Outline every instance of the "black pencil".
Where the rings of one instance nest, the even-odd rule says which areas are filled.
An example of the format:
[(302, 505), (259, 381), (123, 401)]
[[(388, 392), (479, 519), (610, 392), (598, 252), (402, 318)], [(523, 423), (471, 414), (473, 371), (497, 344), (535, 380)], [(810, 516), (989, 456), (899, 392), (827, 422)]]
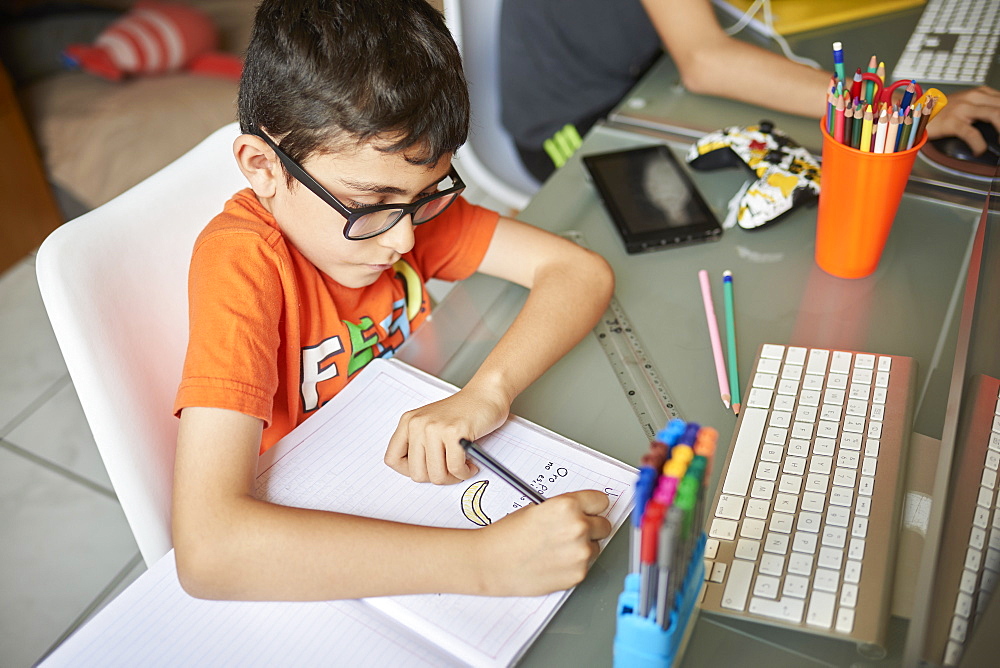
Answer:
[(463, 438), (459, 440), (468, 455), (477, 462), (481, 464), (512, 486), (533, 503), (538, 504), (544, 502), (545, 498), (534, 489), (485, 452), (475, 443)]

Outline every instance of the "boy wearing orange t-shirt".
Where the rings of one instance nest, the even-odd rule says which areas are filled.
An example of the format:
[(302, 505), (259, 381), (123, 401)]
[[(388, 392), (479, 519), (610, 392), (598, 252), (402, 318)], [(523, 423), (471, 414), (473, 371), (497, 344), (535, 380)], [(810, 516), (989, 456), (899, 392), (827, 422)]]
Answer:
[[(328, 512), (276, 506), (252, 498), (258, 456), (338, 392), (371, 358), (390, 355), (426, 318), (430, 307), (423, 283), (431, 277), (457, 281), (479, 270), (531, 289), (522, 311), (467, 385), (453, 396), (405, 414), (387, 446), (385, 464), (418, 482), (455, 483), (477, 473), (458, 441), (483, 437), (506, 420), (512, 400), (587, 333), (607, 306), (614, 281), (603, 259), (557, 236), (466, 203), (460, 196), (463, 185), (450, 160), (468, 133), (469, 103), (459, 55), (439, 13), (422, 0), (265, 0), (258, 9), (239, 94), (240, 135), (233, 154), (251, 186), (235, 195), (196, 240), (190, 271), (190, 342), (175, 408), (180, 417), (173, 495), (173, 538), (181, 584), (193, 595), (206, 598), (309, 600), (433, 592), (531, 596), (571, 587), (583, 578), (610, 526), (601, 516), (608, 497), (594, 490), (563, 495), (521, 510), (477, 532), (421, 527)], [(507, 559), (487, 564), (481, 556), (502, 549)]]

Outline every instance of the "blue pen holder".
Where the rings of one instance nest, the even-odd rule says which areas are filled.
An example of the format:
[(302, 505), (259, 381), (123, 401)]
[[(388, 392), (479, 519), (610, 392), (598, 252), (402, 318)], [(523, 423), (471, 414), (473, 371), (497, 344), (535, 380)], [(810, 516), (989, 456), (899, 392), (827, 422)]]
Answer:
[(692, 555), (683, 584), (679, 590), (671, 614), (668, 628), (663, 629), (655, 621), (655, 611), (645, 618), (638, 614), (639, 575), (633, 572), (626, 576), (623, 590), (618, 600), (616, 633), (614, 643), (614, 668), (661, 668), (672, 665), (679, 650), (703, 583), (705, 570), (703, 556), (707, 537), (702, 534)]

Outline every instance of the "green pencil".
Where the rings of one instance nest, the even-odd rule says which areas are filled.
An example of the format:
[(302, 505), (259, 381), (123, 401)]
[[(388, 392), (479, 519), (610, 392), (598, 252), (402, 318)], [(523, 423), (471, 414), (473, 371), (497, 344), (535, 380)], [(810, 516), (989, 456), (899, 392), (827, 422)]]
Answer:
[(741, 406), (736, 349), (732, 271), (726, 270), (723, 274), (724, 300), (726, 319), (728, 374), (733, 412), (738, 414)]

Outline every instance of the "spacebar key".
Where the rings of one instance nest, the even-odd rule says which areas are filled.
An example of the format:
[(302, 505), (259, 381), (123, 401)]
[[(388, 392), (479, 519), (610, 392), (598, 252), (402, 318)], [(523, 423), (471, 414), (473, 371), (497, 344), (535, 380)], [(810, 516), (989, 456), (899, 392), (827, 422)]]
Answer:
[(742, 411), (742, 420), (739, 432), (730, 454), (726, 476), (723, 488), (723, 494), (729, 494), (741, 496), (747, 496), (751, 478), (754, 471), (758, 452), (764, 432), (768, 413), (767, 409), (744, 407)]
[(746, 607), (746, 602), (755, 566), (753, 562), (734, 560), (730, 566), (725, 588), (722, 597), (721, 606), (729, 609), (743, 611)]

